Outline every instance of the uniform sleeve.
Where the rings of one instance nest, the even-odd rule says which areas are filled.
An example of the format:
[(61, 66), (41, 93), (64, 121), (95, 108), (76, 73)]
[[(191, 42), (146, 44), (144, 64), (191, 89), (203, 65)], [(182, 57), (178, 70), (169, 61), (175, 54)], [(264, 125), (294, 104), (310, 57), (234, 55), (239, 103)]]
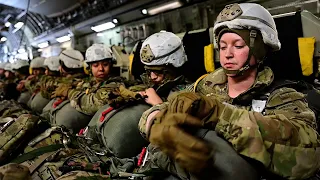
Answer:
[(44, 98), (51, 99), (51, 95), (52, 93), (57, 87), (59, 83), (59, 79), (61, 78), (56, 79), (47, 77), (43, 78), (42, 78), (40, 82), (40, 88), (41, 86), (40, 90), (41, 94)]
[(78, 111), (84, 113), (88, 115), (94, 115), (102, 106), (107, 104), (109, 99), (109, 93), (119, 87), (122, 83), (110, 83), (100, 87), (96, 92), (88, 93), (84, 90), (80, 89), (73, 89), (68, 92), (68, 97), (70, 101), (72, 107), (73, 107)]
[(29, 80), (26, 80), (25, 84), (24, 84), (26, 89), (30, 92), (32, 93), (40, 89), (40, 83), (42, 80), (44, 76), (39, 77), (41, 78), (37, 77), (35, 77)]
[(35, 80), (33, 79), (29, 80), (26, 80), (24, 85), (26, 90), (27, 90), (32, 93), (34, 90), (34, 88)]
[(156, 105), (150, 108), (143, 113), (141, 117), (138, 126), (138, 130), (139, 128), (140, 133), (144, 138), (148, 140), (147, 135), (149, 132), (153, 122), (148, 122), (148, 118), (152, 113), (156, 111), (160, 111), (167, 108), (168, 104), (168, 102), (164, 102), (164, 103)]
[(237, 108), (227, 105), (224, 107), (219, 116), (219, 120), (215, 128), (217, 132), (224, 136), (225, 139), (230, 142), (238, 153), (261, 162), (268, 170), (283, 177), (290, 179), (304, 179), (314, 175), (316, 171), (320, 168), (320, 150), (319, 146), (320, 142), (320, 138), (315, 129), (316, 125), (315, 115), (311, 109), (309, 109), (303, 94), (299, 93), (293, 89), (289, 88), (282, 88), (272, 92), (266, 104), (265, 114), (260, 113)]

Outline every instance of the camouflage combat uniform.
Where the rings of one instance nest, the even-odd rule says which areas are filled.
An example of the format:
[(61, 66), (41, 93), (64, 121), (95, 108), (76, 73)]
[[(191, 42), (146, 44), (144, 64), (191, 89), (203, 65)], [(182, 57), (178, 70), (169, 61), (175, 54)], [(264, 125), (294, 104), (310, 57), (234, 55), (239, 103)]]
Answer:
[[(289, 179), (298, 179), (310, 177), (320, 168), (320, 162), (314, 160), (320, 158), (320, 138), (316, 131), (316, 125), (315, 114), (309, 109), (303, 94), (296, 91), (294, 89), (285, 87), (275, 90), (269, 94), (265, 107), (261, 107), (260, 112), (254, 112), (259, 110), (253, 105), (255, 95), (260, 94), (270, 86), (273, 81), (273, 73), (270, 68), (266, 67), (258, 73), (256, 80), (250, 89), (249, 89), (235, 98), (230, 98), (228, 94), (227, 77), (222, 68), (208, 75), (197, 84), (195, 91), (200, 94), (211, 98), (216, 99), (225, 104), (217, 122), (208, 122), (213, 124), (213, 129), (227, 141), (231, 144), (236, 151), (240, 154), (261, 163), (267, 171)], [(147, 131), (146, 126), (147, 116), (153, 111), (149, 111), (142, 117), (139, 127), (142, 134), (146, 135)], [(165, 104), (153, 107), (153, 110), (165, 108)], [(168, 165), (170, 170), (174, 163), (167, 162), (168, 164), (162, 166)]]
[(40, 87), (41, 85), (40, 91), (43, 97), (49, 99), (51, 99), (51, 96), (52, 94), (59, 85), (60, 84), (69, 84), (74, 88), (76, 88), (79, 82), (83, 81), (86, 77), (82, 74), (80, 73), (78, 74), (70, 75), (66, 77), (61, 77), (47, 76), (43, 76), (40, 80)]
[(134, 83), (135, 82), (131, 82), (129, 83), (125, 78), (119, 77), (111, 77), (106, 80), (98, 83), (94, 77), (88, 82), (82, 82), (78, 83), (77, 88), (73, 89), (71, 89), (68, 93), (68, 99), (70, 100), (71, 106), (75, 108), (78, 111), (88, 115), (93, 115), (103, 106), (107, 104), (108, 104), (110, 92), (114, 91), (116, 89), (121, 85), (127, 87)]
[(40, 83), (43, 76), (44, 78), (44, 75), (39, 75), (32, 78), (33, 79), (27, 80), (25, 81), (24, 85), (26, 89), (27, 90), (31, 93), (35, 93), (39, 91), (40, 89)]

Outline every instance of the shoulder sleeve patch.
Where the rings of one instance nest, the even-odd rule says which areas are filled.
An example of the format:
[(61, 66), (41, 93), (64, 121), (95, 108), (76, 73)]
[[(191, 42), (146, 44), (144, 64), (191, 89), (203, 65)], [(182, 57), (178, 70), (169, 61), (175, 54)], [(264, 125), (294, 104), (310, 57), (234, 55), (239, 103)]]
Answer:
[(271, 93), (269, 99), (268, 97), (267, 107), (273, 107), (278, 106), (291, 102), (298, 100), (303, 100), (305, 97), (305, 95), (301, 93), (296, 91), (295, 89), (289, 88), (284, 87), (276, 90), (272, 92)]

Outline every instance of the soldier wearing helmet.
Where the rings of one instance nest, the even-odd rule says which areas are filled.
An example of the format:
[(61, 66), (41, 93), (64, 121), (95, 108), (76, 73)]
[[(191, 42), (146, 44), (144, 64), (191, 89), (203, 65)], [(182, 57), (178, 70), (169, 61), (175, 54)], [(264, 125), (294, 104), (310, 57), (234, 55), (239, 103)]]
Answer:
[(112, 52), (110, 48), (103, 44), (94, 44), (86, 50), (86, 58), (85, 62), (88, 66), (87, 68), (91, 74), (90, 80), (86, 82), (80, 82), (76, 88), (72, 89), (66, 86), (65, 87), (65, 93), (70, 101), (72, 107), (74, 107), (78, 111), (88, 115), (93, 115), (99, 108), (108, 103), (108, 92), (112, 91), (118, 88), (120, 85), (127, 86), (128, 82), (124, 78), (115, 76), (111, 74), (112, 67), (115, 62)]
[(12, 99), (16, 100), (19, 97), (20, 93), (16, 88), (18, 83), (19, 83), (19, 77), (18, 79), (15, 75), (15, 71), (13, 69), (14, 64), (10, 63), (6, 63), (6, 64), (4, 67), (4, 71), (5, 79), (0, 82), (0, 86), (1, 92), (0, 91), (1, 97), (1, 99)]
[(39, 82), (41, 78), (45, 73), (45, 69), (44, 62), (45, 58), (43, 57), (36, 57), (31, 61), (29, 71), (30, 69), (30, 74), (26, 79), (24, 82), (24, 85), (25, 87), (31, 94), (39, 90), (40, 86)]
[(5, 70), (4, 74), (7, 80), (9, 79), (13, 79), (15, 76), (15, 74), (12, 67), (14, 65), (10, 63), (7, 63), (4, 67), (4, 72)]
[(229, 4), (220, 12), (214, 27), (214, 34), (216, 41), (215, 47), (219, 49), (221, 68), (209, 74), (197, 83), (193, 84), (196, 93), (181, 93), (176, 96), (167, 104), (163, 104), (156, 115), (156, 109), (141, 119), (141, 133), (147, 137), (151, 143), (159, 147), (163, 152), (153, 156), (153, 161), (159, 166), (166, 169), (171, 173), (182, 178), (209, 174), (205, 179), (210, 179), (214, 176), (212, 166), (216, 166), (214, 160), (218, 160), (218, 151), (214, 151), (211, 144), (192, 135), (190, 128), (203, 128), (216, 131), (224, 140), (231, 144), (236, 152), (247, 159), (257, 170), (268, 178), (273, 179), (285, 178), (292, 179), (303, 179), (311, 177), (318, 171), (320, 166), (319, 162), (313, 159), (320, 159), (320, 138), (316, 131), (316, 121), (314, 112), (309, 108), (303, 94), (298, 92), (294, 89), (284, 86), (274, 89), (274, 76), (272, 70), (262, 64), (268, 51), (276, 51), (281, 48), (275, 23), (269, 12), (260, 5), (252, 3)]
[(59, 69), (62, 75), (66, 77), (69, 76), (69, 77), (74, 75), (76, 74), (83, 75), (84, 73), (83, 68), (83, 64), (84, 58), (81, 52), (77, 50), (69, 49), (71, 50), (65, 50), (60, 53), (59, 57), (60, 61), (59, 60), (60, 65)]
[(45, 58), (43, 57), (38, 57), (34, 58), (31, 62), (30, 67), (30, 71), (32, 75), (41, 75), (45, 74), (45, 68), (44, 64)]
[(1, 80), (0, 84), (0, 88), (2, 88), (7, 84), (11, 83), (15, 83), (15, 74), (12, 68), (12, 64), (11, 63), (7, 63), (3, 66), (4, 74), (3, 72), (4, 77), (5, 78)]
[(19, 59), (12, 64), (12, 69), (15, 73), (15, 75), (18, 79), (18, 81), (25, 80), (29, 75), (29, 62), (26, 60)]
[(162, 103), (169, 95), (172, 92), (181, 90), (185, 88), (188, 82), (183, 76), (180, 68), (187, 62), (187, 58), (181, 39), (177, 36), (170, 32), (162, 31), (149, 36), (143, 43), (140, 52), (140, 57), (141, 61), (144, 65), (146, 72), (141, 77), (145, 85), (149, 88), (145, 91), (141, 92), (141, 94), (148, 97), (145, 99), (148, 104), (154, 105)]
[[(65, 50), (60, 53), (59, 57), (59, 61), (60, 67), (59, 65), (59, 70), (62, 76), (57, 82), (58, 83), (59, 83), (60, 88), (58, 87), (53, 93), (51, 97), (51, 98), (60, 97), (64, 99), (67, 99), (67, 95), (63, 92), (65, 92), (63, 87), (67, 85), (71, 88), (75, 88), (79, 82), (81, 82), (86, 76), (83, 68), (83, 64), (84, 58), (80, 51), (79, 51), (71, 49), (69, 50)], [(47, 87), (45, 87), (45, 89), (50, 89)]]
[[(51, 78), (47, 79), (44, 83), (41, 83), (40, 91), (44, 98), (48, 99), (52, 99), (43, 110), (42, 115), (45, 119), (49, 120), (54, 124), (56, 123), (56, 119), (51, 119), (50, 113), (54, 110), (57, 105), (63, 102), (67, 103), (67, 94), (64, 93), (64, 86), (66, 85), (71, 88), (76, 88), (78, 83), (82, 81), (86, 76), (83, 69), (83, 64), (84, 58), (80, 51), (71, 49), (69, 49), (61, 52), (59, 56), (59, 70), (61, 74), (61, 77)], [(56, 69), (56, 64), (52, 70)], [(47, 67), (52, 68), (51, 65)]]
[[(45, 87), (54, 87), (58, 85), (58, 81), (61, 77), (60, 78), (59, 65), (60, 67), (59, 61), (59, 57), (55, 56), (54, 57), (42, 58), (37, 58), (32, 61), (30, 70), (32, 71), (32, 74), (40, 74), (34, 77), (33, 80), (37, 82), (35, 86), (33, 86), (34, 90), (32, 91), (33, 95), (28, 103), (29, 106), (35, 113), (40, 114), (45, 106), (48, 104), (51, 98), (51, 95), (55, 88), (50, 88), (46, 89)], [(26, 82), (26, 86), (28, 86), (28, 82)], [(44, 73), (46, 75), (41, 75)]]
[(45, 69), (45, 74), (48, 76), (60, 76), (59, 68), (60, 66), (59, 61), (59, 57), (57, 56), (51, 56), (53, 57), (49, 57), (44, 60), (44, 64), (46, 71)]
[(47, 76), (42, 76), (40, 80), (40, 88), (41, 96), (46, 99), (51, 99), (51, 95), (55, 89), (56, 85), (57, 87), (60, 79), (61, 81), (60, 70), (60, 60), (58, 56), (53, 56), (45, 59), (43, 64), (45, 69), (45, 75)]
[(103, 81), (109, 77), (110, 77), (112, 67), (115, 62), (112, 51), (110, 48), (103, 44), (94, 44), (86, 50), (86, 59), (84, 62), (88, 64), (91, 74), (97, 83)]

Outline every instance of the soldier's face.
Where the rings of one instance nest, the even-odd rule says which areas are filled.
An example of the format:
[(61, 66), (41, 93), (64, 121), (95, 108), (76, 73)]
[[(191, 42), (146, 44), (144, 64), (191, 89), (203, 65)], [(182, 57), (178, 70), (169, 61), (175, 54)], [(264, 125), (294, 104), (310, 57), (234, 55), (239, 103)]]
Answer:
[(92, 73), (94, 77), (103, 79), (107, 77), (108, 77), (109, 74), (111, 69), (111, 63), (107, 60), (102, 60), (104, 61), (93, 62), (91, 65), (91, 67)]
[(13, 77), (13, 73), (12, 73), (9, 71), (5, 71), (5, 77), (8, 78), (9, 78)]
[(33, 68), (32, 71), (33, 75), (39, 75), (44, 74), (44, 72), (42, 68)]
[[(249, 52), (249, 48), (246, 44), (245, 42), (238, 34), (234, 33), (224, 33), (221, 38), (219, 44), (220, 48), (219, 53), (220, 51), (220, 62), (222, 67), (228, 70), (238, 70), (243, 67), (246, 62), (248, 58)], [(255, 62), (254, 56), (252, 56), (250, 62), (252, 66)]]
[(4, 73), (4, 69), (0, 69), (0, 75), (3, 75)]
[(50, 75), (51, 75), (49, 70), (50, 69), (46, 68), (45, 73), (45, 75), (49, 76)]
[(146, 70), (146, 72), (148, 75), (151, 81), (155, 84), (161, 84), (164, 79), (164, 72), (161, 70)]

